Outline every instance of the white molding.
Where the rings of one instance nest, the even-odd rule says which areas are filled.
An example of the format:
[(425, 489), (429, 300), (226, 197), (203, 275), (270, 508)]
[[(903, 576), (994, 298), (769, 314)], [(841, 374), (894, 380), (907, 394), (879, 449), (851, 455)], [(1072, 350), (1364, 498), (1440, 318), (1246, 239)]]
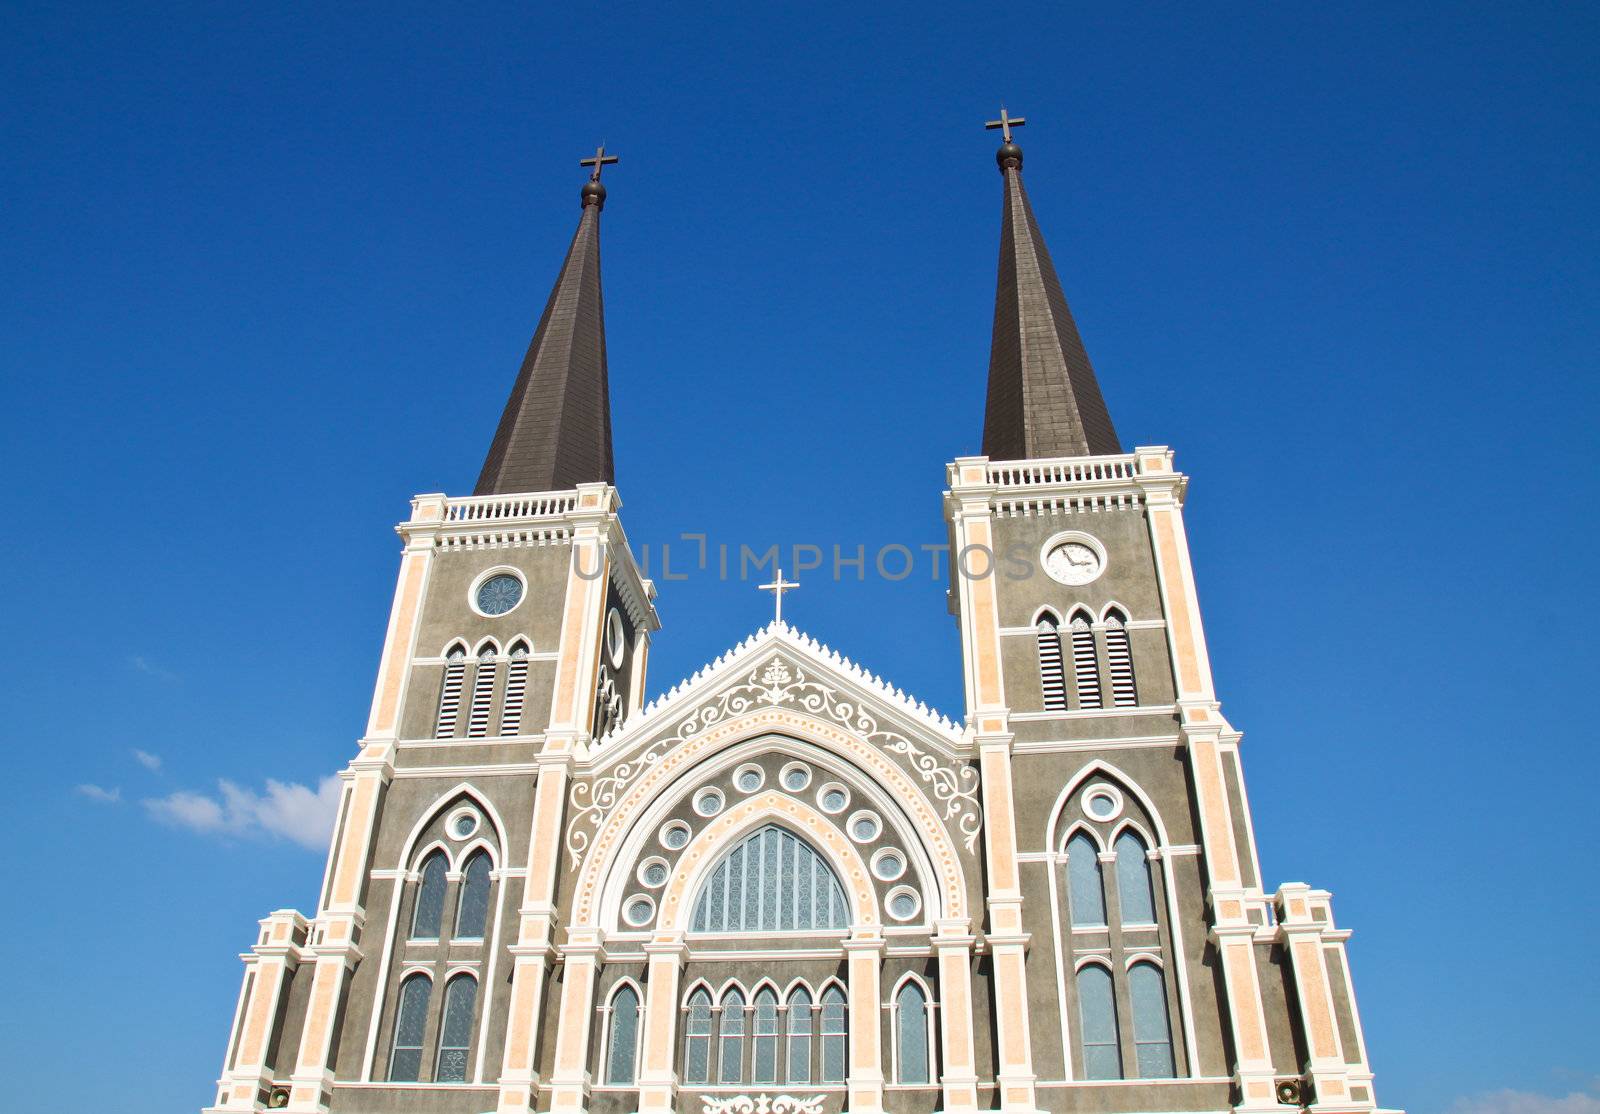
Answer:
[(1143, 715), (1176, 715), (1177, 707), (1173, 704), (1121, 706), (1063, 711), (1011, 712), (1008, 719), (1015, 722), (1095, 719), (1105, 717), (1125, 717)]

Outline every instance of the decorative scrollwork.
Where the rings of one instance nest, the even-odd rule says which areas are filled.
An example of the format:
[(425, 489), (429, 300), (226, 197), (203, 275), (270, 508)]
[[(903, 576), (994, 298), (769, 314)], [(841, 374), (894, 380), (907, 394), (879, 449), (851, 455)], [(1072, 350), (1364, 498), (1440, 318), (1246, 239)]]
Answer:
[(971, 765), (952, 765), (924, 750), (905, 736), (881, 726), (875, 716), (859, 703), (841, 696), (836, 689), (808, 676), (805, 669), (775, 653), (766, 663), (753, 669), (742, 682), (692, 711), (677, 726), (675, 733), (656, 742), (634, 759), (619, 764), (600, 778), (575, 781), (568, 796), (571, 814), (566, 841), (572, 867), (579, 865), (594, 833), (628, 785), (673, 749), (721, 722), (761, 706), (788, 704), (835, 722), (887, 752), (902, 757), (942, 807), (942, 817), (960, 833), (969, 852), (974, 849), (982, 824), (982, 808), (978, 797), (979, 775)]
[(742, 1095), (727, 1097), (702, 1096), (703, 1114), (820, 1114), (826, 1097), (821, 1094), (805, 1097), (782, 1094), (773, 1096), (763, 1093), (756, 1096)]

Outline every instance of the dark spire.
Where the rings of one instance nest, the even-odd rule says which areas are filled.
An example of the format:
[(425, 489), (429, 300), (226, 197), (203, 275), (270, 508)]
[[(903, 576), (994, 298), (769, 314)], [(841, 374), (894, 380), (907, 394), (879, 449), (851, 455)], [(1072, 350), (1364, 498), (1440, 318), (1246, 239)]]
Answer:
[(618, 161), (601, 147), (593, 158), (580, 161), (594, 170), (580, 192), (582, 215), (564, 262), (519, 371), (473, 494), (481, 495), (569, 489), (582, 482), (614, 482), (612, 445), (600, 262), (599, 221), (607, 194), (600, 180), (602, 166)]
[(1004, 207), (982, 452), (995, 461), (1121, 453), (1121, 448), (1088, 357), (1071, 314), (1021, 179), (1022, 149), (1012, 140), (1011, 127), (1024, 125), (1025, 119), (1009, 117), (1002, 107), (1001, 119), (986, 126), (1002, 130), (1003, 142), (996, 156), (1004, 182)]

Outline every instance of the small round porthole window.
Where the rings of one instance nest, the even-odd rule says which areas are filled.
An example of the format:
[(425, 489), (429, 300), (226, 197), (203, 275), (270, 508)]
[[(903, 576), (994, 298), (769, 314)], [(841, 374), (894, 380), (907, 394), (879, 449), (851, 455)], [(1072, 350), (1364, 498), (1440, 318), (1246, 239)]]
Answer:
[(811, 780), (811, 771), (804, 763), (793, 763), (783, 769), (780, 776), (781, 783), (786, 790), (797, 792), (804, 790), (809, 784)]
[(639, 881), (648, 888), (656, 889), (664, 885), (669, 877), (669, 869), (667, 863), (661, 858), (650, 858), (641, 864), (637, 874)]
[(691, 831), (688, 825), (682, 821), (671, 821), (664, 825), (660, 831), (659, 836), (660, 844), (670, 850), (680, 850), (690, 842)]
[(1121, 812), (1122, 806), (1120, 795), (1108, 787), (1098, 786), (1093, 788), (1084, 796), (1084, 811), (1094, 819), (1102, 821), (1112, 820)]
[(710, 817), (719, 813), (724, 805), (724, 798), (722, 793), (714, 788), (707, 788), (700, 791), (694, 799), (694, 809), (701, 816)]
[(921, 901), (917, 892), (909, 887), (898, 887), (890, 892), (887, 902), (887, 906), (890, 917), (898, 921), (909, 921), (917, 916), (921, 908)]
[(752, 764), (743, 766), (736, 770), (733, 779), (735, 788), (744, 793), (750, 793), (760, 789), (764, 781), (764, 771), (758, 766)]
[(475, 607), (481, 614), (492, 617), (503, 615), (511, 611), (520, 603), (524, 593), (524, 585), (519, 577), (510, 573), (500, 572), (489, 576), (478, 584), (473, 596)]
[(872, 858), (871, 867), (874, 876), (883, 881), (894, 881), (903, 876), (906, 868), (905, 859), (897, 849), (883, 849)]
[(860, 843), (867, 843), (877, 838), (881, 831), (881, 823), (879, 819), (874, 813), (867, 811), (862, 811), (854, 814), (850, 819), (848, 825), (848, 830), (852, 839)]
[(818, 802), (823, 811), (833, 815), (839, 813), (849, 806), (850, 798), (848, 790), (840, 784), (833, 783), (823, 786), (818, 795)]
[(454, 840), (463, 840), (473, 835), (479, 827), (479, 817), (473, 809), (461, 809), (451, 815), (447, 823), (447, 831)]
[(624, 911), (624, 918), (629, 925), (640, 927), (647, 925), (652, 919), (655, 909), (654, 902), (646, 895), (636, 895), (629, 898)]

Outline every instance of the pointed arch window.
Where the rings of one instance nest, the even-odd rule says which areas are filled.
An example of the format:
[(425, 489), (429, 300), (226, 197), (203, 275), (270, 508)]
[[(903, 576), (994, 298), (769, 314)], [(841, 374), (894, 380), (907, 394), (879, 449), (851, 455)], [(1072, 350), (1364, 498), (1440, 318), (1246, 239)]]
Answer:
[(691, 923), (693, 932), (753, 933), (847, 929), (850, 916), (843, 888), (829, 864), (810, 846), (786, 830), (770, 824), (746, 838), (728, 854), (702, 886)]
[(529, 664), (529, 648), (525, 642), (519, 641), (511, 648), (506, 681), (499, 735), (504, 736), (519, 735), (525, 699)]
[(1057, 623), (1053, 615), (1046, 613), (1041, 615), (1036, 625), (1037, 650), (1044, 711), (1065, 711), (1068, 707), (1060, 634)]
[(1079, 612), (1074, 614), (1070, 623), (1070, 636), (1076, 693), (1079, 709), (1098, 709), (1103, 705), (1092, 626), (1085, 614)]
[(437, 939), (440, 934), (447, 882), (447, 868), (446, 857), (442, 851), (435, 851), (424, 861), (414, 909), (410, 935), (411, 939)]
[(1104, 635), (1113, 707), (1136, 706), (1138, 701), (1129, 637), (1124, 616), (1114, 608), (1107, 614)]
[(846, 1070), (847, 1036), (846, 998), (842, 990), (836, 985), (830, 985), (822, 994), (820, 1015), (821, 1057), (821, 1084), (845, 1082)]
[(687, 1083), (704, 1085), (710, 1083), (710, 1050), (712, 1035), (712, 1008), (710, 993), (702, 987), (696, 989), (689, 997), (685, 1027), (685, 1078)]
[(606, 1081), (609, 1085), (630, 1086), (634, 1084), (636, 1077), (640, 1004), (638, 995), (631, 985), (624, 983), (612, 997), (607, 1038)]
[(1118, 1035), (1117, 1015), (1111, 973), (1104, 967), (1097, 964), (1088, 964), (1079, 969), (1076, 979), (1084, 1060), (1085, 1078), (1092, 1080), (1111, 1080), (1123, 1078)]
[(907, 978), (896, 995), (895, 1012), (897, 1062), (896, 1067), (898, 1081), (903, 1084), (925, 1084), (931, 1081), (928, 1004), (926, 995), (918, 982)]
[(1070, 839), (1067, 845), (1067, 869), (1069, 884), (1069, 903), (1072, 925), (1080, 927), (1096, 927), (1106, 925), (1105, 899), (1098, 845), (1085, 833), (1080, 831)]
[(432, 984), (427, 974), (415, 973), (404, 980), (399, 993), (399, 1003), (393, 1036), (388, 1079), (397, 1082), (418, 1082), (421, 1067), (423, 1044)]
[(718, 1036), (719, 1082), (724, 1084), (739, 1083), (743, 1081), (743, 1050), (745, 1034), (745, 1000), (740, 990), (735, 987), (725, 993), (722, 1000)]
[(788, 1001), (787, 1017), (786, 1082), (793, 1084), (809, 1084), (811, 1076), (812, 1015), (813, 1007), (811, 995), (804, 986), (795, 988)]
[(445, 672), (436, 722), (436, 738), (449, 738), (455, 735), (465, 672), (466, 652), (463, 646), (456, 644), (447, 651)]
[(1146, 844), (1133, 830), (1124, 830), (1115, 842), (1117, 885), (1121, 919), (1124, 924), (1154, 924), (1156, 919), (1151, 873)]
[(753, 1001), (752, 1027), (753, 1033), (752, 1062), (752, 1083), (757, 1084), (775, 1084), (778, 1080), (779, 1023), (776, 993), (769, 987), (763, 987), (756, 994)]
[(479, 652), (470, 707), (467, 733), (468, 737), (483, 737), (487, 735), (496, 673), (496, 651), (492, 644), (486, 644)]
[(470, 1045), (473, 1028), (478, 985), (476, 978), (469, 974), (459, 974), (450, 979), (446, 987), (435, 1078), (435, 1082), (466, 1082), (468, 1078)]
[(466, 940), (483, 939), (490, 904), (491, 876), (491, 861), (488, 852), (479, 849), (468, 860), (461, 880), (454, 931), (454, 938)]
[(1144, 1079), (1171, 1078), (1176, 1074), (1164, 978), (1160, 969), (1152, 963), (1140, 962), (1132, 967), (1129, 975), (1135, 1055), (1139, 1077)]

